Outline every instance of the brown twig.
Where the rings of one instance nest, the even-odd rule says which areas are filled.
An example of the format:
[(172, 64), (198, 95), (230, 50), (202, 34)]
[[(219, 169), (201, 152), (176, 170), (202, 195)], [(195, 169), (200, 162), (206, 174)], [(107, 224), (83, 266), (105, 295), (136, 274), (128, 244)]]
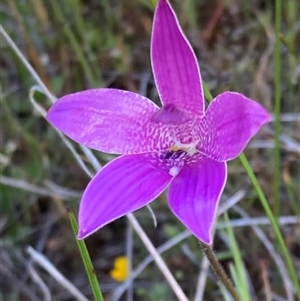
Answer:
[(212, 268), (218, 276), (220, 280), (224, 285), (228, 291), (232, 296), (234, 300), (235, 301), (242, 301), (232, 283), (229, 279), (220, 263), (213, 252), (210, 246), (200, 242), (200, 244), (206, 256), (210, 263)]

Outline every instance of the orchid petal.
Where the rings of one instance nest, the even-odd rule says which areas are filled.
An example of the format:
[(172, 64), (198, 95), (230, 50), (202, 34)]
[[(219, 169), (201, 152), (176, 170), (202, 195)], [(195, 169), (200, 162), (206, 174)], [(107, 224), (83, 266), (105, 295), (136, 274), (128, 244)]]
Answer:
[(169, 205), (172, 211), (183, 224), (201, 241), (207, 244), (212, 244), (212, 230), (214, 222), (216, 218), (217, 208), (221, 194), (224, 188), (227, 176), (227, 168), (226, 163), (215, 161), (206, 157), (202, 157), (199, 161), (191, 165), (184, 166), (178, 176), (174, 178), (170, 186), (169, 193)]
[(84, 193), (80, 204), (79, 215), (79, 238), (84, 238), (91, 234), (105, 225), (115, 220), (148, 204), (161, 194), (170, 182), (172, 178), (167, 169), (159, 168), (159, 162), (155, 155), (149, 154), (137, 154), (135, 155), (127, 155), (119, 157), (108, 164), (96, 174), (87, 187)]
[(225, 161), (230, 160), (238, 156), (243, 150), (251, 138), (259, 131), (262, 126), (271, 120), (271, 115), (258, 103), (248, 98), (241, 94), (234, 92), (225, 92), (215, 98), (209, 106), (202, 123), (203, 139), (197, 147), (199, 151), (211, 158), (218, 161)]
[(164, 149), (159, 138), (160, 125), (156, 123), (150, 123), (151, 116), (160, 109), (150, 100), (138, 94), (126, 91), (114, 89), (92, 89), (67, 95), (61, 98), (52, 106), (47, 115), (47, 119), (50, 123), (76, 142), (97, 150), (109, 153), (120, 154), (124, 154), (143, 153), (165, 149), (168, 145)]
[(164, 105), (168, 104), (172, 104), (200, 116), (204, 115), (204, 100), (200, 72), (196, 57), (192, 48), (181, 29), (174, 11), (166, 0), (160, 0), (155, 11), (152, 34), (151, 49), (151, 57), (152, 67), (156, 84), (161, 100)]

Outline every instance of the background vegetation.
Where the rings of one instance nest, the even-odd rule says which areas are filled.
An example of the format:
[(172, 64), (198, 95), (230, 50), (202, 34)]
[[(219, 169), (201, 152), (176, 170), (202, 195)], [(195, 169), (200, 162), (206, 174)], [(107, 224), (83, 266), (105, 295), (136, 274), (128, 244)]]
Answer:
[[(281, 1), (265, 0), (241, 1), (172, 0), (172, 4), (199, 60), (202, 76), (213, 96), (227, 90), (235, 90), (255, 99), (274, 113), (274, 121), (265, 127), (251, 142), (245, 153), (265, 195), (268, 206), (264, 204), (259, 187), (255, 187), (244, 168), (246, 162), (237, 159), (229, 163), (229, 177), (221, 203), (229, 208), (227, 215), (220, 215), (213, 249), (245, 300), (296, 300), (300, 266), (299, 196), (300, 171), (299, 167), (300, 143), (299, 131), (300, 121), (299, 81), (300, 67), (299, 53), (300, 35), (299, 4), (297, 0), (285, 0), (281, 9), (277, 5), (277, 18), (275, 23), (275, 6)], [(0, 76), (1, 82), (1, 151), (0, 273), (0, 300), (24, 301), (50, 300), (57, 301), (84, 300), (62, 285), (61, 275), (91, 301), (92, 293), (69, 221), (67, 207), (77, 214), (81, 194), (89, 180), (56, 132), (34, 108), (29, 100), (29, 92), (37, 83), (1, 34)], [(56, 1), (34, 0), (8, 0), (0, 3), (1, 24), (27, 58), (50, 91), (57, 96), (93, 87), (111, 87), (139, 92), (158, 102), (150, 66), (149, 49), (154, 4), (149, 0), (74, 0)], [(177, 300), (174, 294), (157, 266), (152, 261), (144, 268), (122, 296), (118, 297), (115, 293), (123, 289), (125, 284), (112, 278), (111, 273), (116, 257), (125, 254), (135, 269), (148, 256), (148, 252), (124, 217), (100, 230), (86, 241), (105, 300)], [(190, 300), (230, 300), (211, 271), (206, 272), (207, 264), (203, 259), (203, 253), (196, 239), (189, 235), (168, 209), (165, 195), (151, 205), (157, 220), (157, 228), (147, 207), (134, 214), (157, 249), (165, 243), (162, 257)], [(48, 261), (58, 274), (53, 274), (36, 262), (36, 254), (43, 254)], [(34, 99), (46, 109), (52, 104), (44, 94), (35, 92)], [(93, 152), (102, 165), (107, 163), (113, 156)], [(88, 157), (77, 144), (71, 143), (89, 168)], [(283, 241), (275, 233), (279, 224)]]

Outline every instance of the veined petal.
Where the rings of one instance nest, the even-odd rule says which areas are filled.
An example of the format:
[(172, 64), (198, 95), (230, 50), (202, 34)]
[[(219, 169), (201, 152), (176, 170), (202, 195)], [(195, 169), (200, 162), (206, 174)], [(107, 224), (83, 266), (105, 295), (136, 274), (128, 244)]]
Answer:
[(172, 104), (188, 111), (196, 114), (200, 117), (204, 115), (204, 101), (201, 78), (200, 72), (196, 57), (192, 48), (181, 29), (176, 16), (172, 8), (167, 0), (159, 0), (157, 6), (154, 17), (151, 44), (151, 57), (152, 67), (156, 84), (161, 100), (164, 105), (168, 104)]
[(170, 182), (172, 178), (167, 169), (160, 167), (160, 163), (154, 154), (138, 154), (134, 155), (127, 155), (119, 157), (108, 164), (96, 174), (87, 187), (84, 193), (80, 204), (79, 215), (79, 238), (84, 238), (91, 234), (105, 225), (115, 220), (148, 204), (161, 194)]
[(120, 154), (144, 153), (163, 149), (159, 137), (160, 126), (154, 123), (150, 125), (151, 116), (160, 109), (150, 100), (136, 93), (114, 89), (92, 89), (67, 95), (59, 99), (50, 109), (47, 116), (47, 120), (54, 126), (76, 142), (97, 150), (109, 153)]
[(271, 114), (258, 103), (248, 98), (241, 94), (234, 92), (225, 92), (214, 99), (209, 106), (201, 125), (203, 133), (203, 139), (197, 147), (198, 150), (209, 157), (218, 161), (225, 161), (230, 160), (238, 156), (243, 150), (251, 138), (259, 131), (262, 126), (271, 120)]
[(192, 165), (185, 165), (178, 176), (174, 178), (170, 186), (169, 193), (169, 205), (172, 211), (183, 224), (201, 241), (207, 244), (212, 244), (212, 228), (215, 221), (218, 203), (226, 182), (227, 174), (227, 167), (225, 162), (218, 162), (206, 157), (203, 157)]

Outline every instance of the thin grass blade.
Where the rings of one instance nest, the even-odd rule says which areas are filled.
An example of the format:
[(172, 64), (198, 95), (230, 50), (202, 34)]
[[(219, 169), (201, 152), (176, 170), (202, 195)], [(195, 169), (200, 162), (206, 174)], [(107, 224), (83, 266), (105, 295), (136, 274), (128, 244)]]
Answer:
[(69, 210), (69, 217), (70, 221), (76, 240), (79, 249), (88, 277), (92, 290), (95, 301), (104, 301), (104, 300), (98, 280), (95, 271), (90, 257), (85, 243), (83, 240), (78, 240), (77, 237), (78, 229), (78, 225), (75, 217), (72, 211)]

